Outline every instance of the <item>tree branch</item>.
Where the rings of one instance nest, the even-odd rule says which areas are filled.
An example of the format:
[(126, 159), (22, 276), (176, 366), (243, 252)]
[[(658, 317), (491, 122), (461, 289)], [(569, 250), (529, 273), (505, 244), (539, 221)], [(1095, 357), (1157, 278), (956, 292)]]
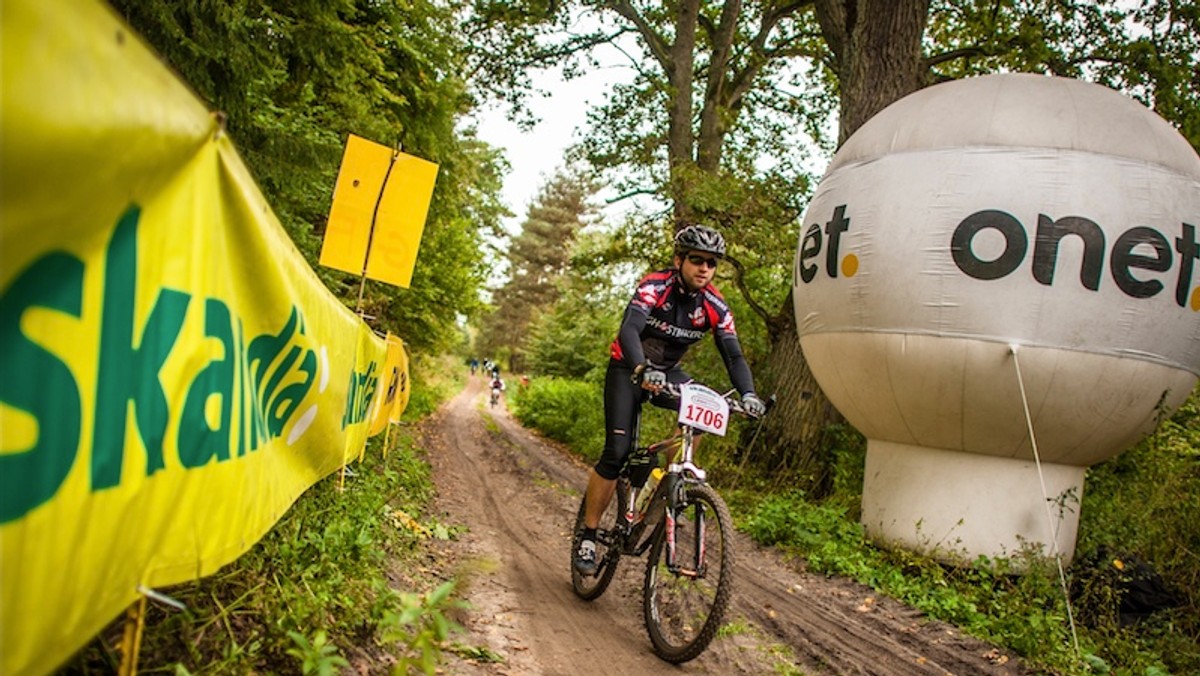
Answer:
[(732, 265), (735, 271), (734, 282), (749, 306), (763, 321), (767, 325), (769, 335), (777, 335), (778, 329), (776, 325), (780, 323), (780, 318), (767, 311), (763, 306), (756, 301), (745, 281), (745, 269), (742, 263), (732, 256), (727, 254), (724, 259)]
[(638, 189), (636, 190), (629, 191), (615, 197), (609, 198), (605, 200), (605, 204), (609, 205), (641, 195), (661, 196), (658, 191), (651, 189)]
[(632, 22), (639, 33), (643, 36), (650, 51), (655, 58), (662, 66), (665, 72), (672, 72), (672, 61), (667, 44), (660, 34), (656, 32), (653, 28), (628, 0), (614, 0), (604, 4), (623, 17)]

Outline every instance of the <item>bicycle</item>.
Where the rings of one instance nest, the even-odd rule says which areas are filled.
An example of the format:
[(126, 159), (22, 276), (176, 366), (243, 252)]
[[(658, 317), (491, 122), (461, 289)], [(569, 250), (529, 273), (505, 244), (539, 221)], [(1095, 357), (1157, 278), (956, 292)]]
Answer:
[[(665, 661), (676, 664), (687, 662), (702, 653), (717, 633), (732, 593), (735, 559), (732, 547), (733, 522), (724, 500), (706, 481), (706, 472), (694, 462), (695, 436), (704, 432), (725, 435), (730, 412), (749, 417), (731, 393), (720, 394), (698, 383), (667, 386), (662, 392), (680, 399), (679, 428), (670, 438), (639, 448), (640, 413), (634, 427), (633, 446), (619, 475), (615, 494), (596, 529), (597, 565), (596, 575), (586, 576), (571, 567), (573, 589), (581, 599), (592, 601), (606, 592), (622, 556), (639, 556), (649, 551), (643, 587), (643, 616), (655, 653)], [(657, 466), (660, 452), (672, 460), (655, 486), (640, 486)], [(582, 499), (573, 530), (571, 553), (579, 548), (585, 519), (585, 503)]]

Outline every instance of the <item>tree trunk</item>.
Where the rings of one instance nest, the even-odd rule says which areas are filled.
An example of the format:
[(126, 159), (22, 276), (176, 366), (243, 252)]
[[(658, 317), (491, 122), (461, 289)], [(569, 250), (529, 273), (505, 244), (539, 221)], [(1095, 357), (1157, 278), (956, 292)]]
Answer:
[(767, 358), (767, 365), (758, 376), (757, 389), (765, 395), (775, 395), (777, 404), (764, 420), (762, 437), (751, 451), (750, 463), (773, 474), (782, 474), (811, 495), (818, 497), (826, 493), (831, 484), (824, 444), (829, 426), (843, 420), (817, 383), (803, 355), (793, 314), (793, 295), (789, 293), (771, 335), (771, 348)]
[[(822, 0), (816, 3), (819, 22), (836, 61), (841, 93), (839, 147), (862, 124), (893, 101), (921, 88), (923, 68), (921, 45), (928, 9), (928, 0)], [(830, 449), (825, 448), (829, 426), (843, 420), (818, 385), (802, 353), (794, 315), (793, 297), (790, 292), (770, 329), (772, 348), (762, 373), (760, 390), (777, 395), (779, 404), (763, 425), (766, 443), (755, 448), (753, 463), (765, 469), (786, 472), (814, 497), (821, 497), (830, 489)]]
[(850, 42), (840, 69), (839, 82), (841, 89), (839, 124), (839, 146), (865, 122), (888, 105), (923, 86), (925, 69), (921, 46), (928, 10), (928, 0), (863, 0), (857, 3), (848, 0), (847, 4), (857, 4), (854, 26), (849, 26)]
[(679, 3), (676, 9), (675, 40), (670, 49), (670, 58), (667, 70), (671, 96), (668, 124), (668, 157), (676, 228), (682, 227), (682, 223), (691, 220), (691, 208), (688, 200), (682, 198), (687, 192), (687, 180), (681, 170), (693, 164), (694, 138), (692, 127), (692, 104), (696, 33), (699, 15), (699, 0), (686, 0)]

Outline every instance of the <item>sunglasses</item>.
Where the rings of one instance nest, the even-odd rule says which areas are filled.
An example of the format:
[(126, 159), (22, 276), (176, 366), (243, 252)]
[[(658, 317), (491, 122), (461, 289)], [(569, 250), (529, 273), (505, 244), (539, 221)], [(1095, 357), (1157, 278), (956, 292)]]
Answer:
[(705, 265), (709, 268), (715, 269), (718, 264), (718, 259), (709, 257), (706, 257), (694, 254), (687, 255), (687, 260), (694, 265), (699, 266)]

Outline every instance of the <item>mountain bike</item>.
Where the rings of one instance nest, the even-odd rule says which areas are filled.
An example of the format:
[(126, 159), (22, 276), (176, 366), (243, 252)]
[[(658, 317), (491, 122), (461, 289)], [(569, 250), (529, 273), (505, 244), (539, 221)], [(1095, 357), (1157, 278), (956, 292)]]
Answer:
[[(704, 432), (725, 435), (731, 412), (747, 416), (739, 401), (729, 393), (722, 395), (700, 384), (668, 385), (663, 393), (680, 399), (679, 426), (673, 437), (639, 448), (640, 414), (634, 428), (633, 447), (618, 478), (615, 494), (596, 529), (597, 567), (595, 575), (583, 575), (571, 566), (573, 591), (583, 600), (595, 600), (607, 590), (622, 555), (639, 556), (649, 551), (643, 586), (643, 616), (655, 653), (665, 661), (677, 664), (692, 660), (705, 650), (719, 629), (732, 593), (735, 563), (732, 518), (724, 501), (706, 481), (706, 471), (694, 463), (695, 438)], [(579, 548), (585, 521), (585, 502), (581, 500), (573, 531), (571, 553)], [(670, 461), (656, 485), (642, 484), (659, 473), (660, 453)]]

